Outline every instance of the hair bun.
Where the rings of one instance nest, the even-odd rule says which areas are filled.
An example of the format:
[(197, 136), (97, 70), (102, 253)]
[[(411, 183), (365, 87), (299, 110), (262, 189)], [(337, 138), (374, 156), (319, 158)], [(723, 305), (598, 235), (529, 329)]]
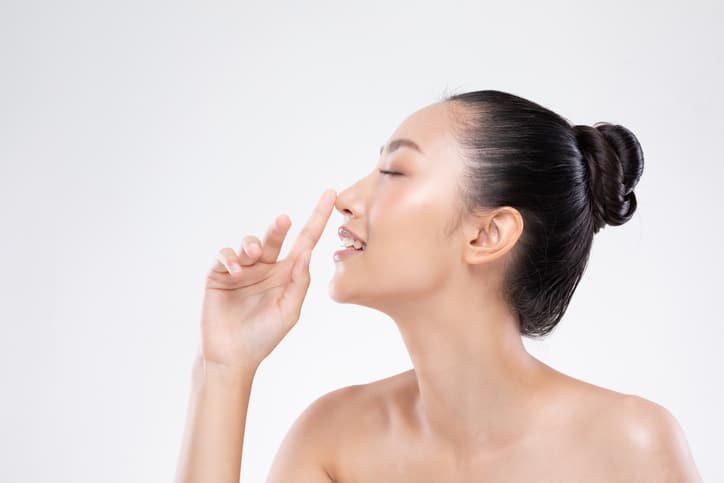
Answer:
[(643, 152), (636, 136), (628, 129), (620, 125), (601, 122), (593, 126), (581, 125), (573, 126), (578, 147), (581, 153), (586, 171), (594, 221), (593, 232), (597, 232), (606, 224), (614, 226), (623, 224), (631, 218), (637, 207), (636, 197), (633, 191), (643, 172)]

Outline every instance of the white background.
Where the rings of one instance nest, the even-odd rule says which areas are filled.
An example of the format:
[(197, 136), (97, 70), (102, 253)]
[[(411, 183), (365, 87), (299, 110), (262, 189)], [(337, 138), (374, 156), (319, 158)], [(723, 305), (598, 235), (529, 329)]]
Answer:
[[(636, 191), (640, 207), (628, 225), (606, 228), (596, 236), (589, 266), (559, 327), (544, 341), (523, 340), (531, 352), (560, 371), (607, 388), (643, 396), (668, 408), (681, 423), (704, 481), (724, 481), (721, 459), (724, 407), (721, 304), (723, 173), (721, 152), (724, 72), (724, 4), (718, 1), (640, 2), (323, 2), (252, 3), (241, 1), (0, 1), (0, 371), (0, 480), (4, 482), (156, 482), (172, 480), (181, 444), (205, 273), (221, 247), (238, 247), (244, 234), (262, 235), (275, 216), (286, 212), (293, 222), (289, 238), (295, 238), (324, 188), (344, 189), (375, 167), (379, 147), (406, 116), (449, 92), (496, 88), (539, 102), (579, 125), (605, 121), (623, 124), (637, 135), (644, 149), (645, 169)], [(376, 311), (330, 300), (327, 293), (342, 215), (335, 211), (311, 260), (312, 281), (299, 323), (260, 367), (252, 389), (243, 455), (242, 482), (263, 481), (280, 441), (296, 417), (312, 400), (338, 387), (372, 381), (412, 367), (393, 321)]]

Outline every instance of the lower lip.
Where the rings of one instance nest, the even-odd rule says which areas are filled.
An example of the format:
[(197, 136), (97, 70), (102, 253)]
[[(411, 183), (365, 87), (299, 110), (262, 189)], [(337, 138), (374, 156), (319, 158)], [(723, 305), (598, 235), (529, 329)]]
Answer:
[(365, 250), (357, 250), (353, 248), (344, 249), (335, 251), (333, 255), (334, 261), (341, 261), (347, 258), (363, 252)]

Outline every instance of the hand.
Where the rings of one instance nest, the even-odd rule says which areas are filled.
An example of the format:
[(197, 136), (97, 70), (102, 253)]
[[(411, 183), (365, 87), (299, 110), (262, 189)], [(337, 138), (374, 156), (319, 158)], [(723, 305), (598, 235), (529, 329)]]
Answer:
[[(214, 265), (208, 273), (201, 316), (201, 356), (208, 362), (214, 362), (233, 369), (256, 369), (263, 359), (268, 356), (299, 319), (302, 304), (310, 282), (308, 260), (325, 227), (335, 203), (337, 193), (331, 189), (325, 191), (289, 253), (283, 260), (277, 261), (283, 241), (291, 225), (291, 220), (285, 215), (278, 216), (267, 231), (263, 244), (257, 237), (249, 235), (243, 238), (242, 245), (238, 255), (230, 247), (220, 250)], [(231, 268), (236, 262), (241, 268), (237, 273)]]

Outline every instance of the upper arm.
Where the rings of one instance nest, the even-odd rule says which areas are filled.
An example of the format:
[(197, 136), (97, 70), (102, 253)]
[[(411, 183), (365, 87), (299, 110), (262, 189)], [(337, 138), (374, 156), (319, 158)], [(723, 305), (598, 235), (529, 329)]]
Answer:
[(628, 395), (625, 400), (615, 411), (614, 419), (609, 429), (620, 434), (615, 438), (620, 444), (615, 450), (617, 459), (621, 464), (621, 471), (634, 481), (655, 481), (663, 483), (698, 483), (702, 481), (695, 464), (682, 428), (671, 412), (664, 407), (656, 403), (635, 395)]
[(334, 483), (330, 469), (330, 462), (332, 462), (334, 438), (334, 422), (343, 402), (353, 390), (355, 386), (348, 386), (323, 395), (309, 405), (296, 419), (285, 436), (274, 458), (267, 478), (266, 483), (287, 483), (291, 481), (298, 483)]

